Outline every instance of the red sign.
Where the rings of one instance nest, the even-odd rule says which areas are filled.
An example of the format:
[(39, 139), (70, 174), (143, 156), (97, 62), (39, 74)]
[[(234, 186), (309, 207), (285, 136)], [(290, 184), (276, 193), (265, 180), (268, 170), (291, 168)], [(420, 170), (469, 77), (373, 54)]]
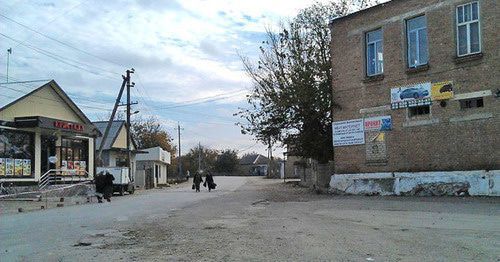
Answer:
[(54, 127), (62, 129), (78, 131), (83, 131), (84, 129), (84, 125), (75, 123), (72, 123), (60, 121), (54, 121)]

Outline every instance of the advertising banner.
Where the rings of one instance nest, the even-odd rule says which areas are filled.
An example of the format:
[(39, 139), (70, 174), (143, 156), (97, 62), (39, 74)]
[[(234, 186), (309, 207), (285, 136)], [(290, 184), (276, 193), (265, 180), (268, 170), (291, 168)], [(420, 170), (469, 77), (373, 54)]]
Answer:
[(364, 128), (365, 132), (370, 131), (388, 131), (392, 129), (392, 121), (391, 116), (376, 116), (378, 117), (374, 117), (366, 118), (364, 120)]
[(5, 172), (6, 176), (13, 176), (14, 174), (14, 159), (10, 158), (6, 158), (5, 161)]
[(443, 82), (433, 83), (431, 89), (431, 96), (433, 101), (444, 100), (453, 98), (453, 82), (451, 81), (445, 81)]
[(24, 159), (23, 162), (23, 175), (26, 176), (31, 176), (31, 168), (32, 170), (31, 164), (31, 160), (29, 159)]
[(15, 159), (15, 176), (22, 176), (23, 174), (23, 159)]
[(5, 160), (4, 158), (0, 158), (0, 176), (5, 176)]
[(403, 87), (393, 88), (391, 90), (391, 108), (395, 109), (425, 105), (431, 105), (431, 85), (430, 81), (425, 83), (421, 83)]
[(354, 119), (352, 120), (340, 121), (332, 123), (333, 135), (333, 141), (334, 147), (340, 146), (344, 146), (364, 144), (365, 142), (364, 127), (364, 123), (363, 119)]

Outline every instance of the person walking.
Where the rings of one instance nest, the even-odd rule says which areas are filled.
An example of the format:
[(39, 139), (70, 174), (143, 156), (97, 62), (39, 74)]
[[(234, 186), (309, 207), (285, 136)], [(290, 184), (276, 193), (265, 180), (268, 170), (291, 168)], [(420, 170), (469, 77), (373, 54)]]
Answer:
[(203, 181), (202, 176), (202, 171), (200, 170), (196, 172), (193, 177), (193, 189), (196, 189), (196, 192), (200, 192), (200, 185)]
[(114, 177), (107, 169), (104, 178), (104, 198), (109, 202), (111, 202), (111, 197), (113, 194), (113, 185)]
[(209, 192), (213, 189), (215, 189), (216, 185), (214, 182), (213, 176), (211, 172), (209, 170), (206, 175), (204, 186), (207, 187), (208, 187)]
[(105, 177), (102, 172), (96, 175), (94, 179), (95, 181), (96, 195), (98, 202), (98, 203), (102, 203), (104, 201), (102, 201), (104, 193), (105, 181)]

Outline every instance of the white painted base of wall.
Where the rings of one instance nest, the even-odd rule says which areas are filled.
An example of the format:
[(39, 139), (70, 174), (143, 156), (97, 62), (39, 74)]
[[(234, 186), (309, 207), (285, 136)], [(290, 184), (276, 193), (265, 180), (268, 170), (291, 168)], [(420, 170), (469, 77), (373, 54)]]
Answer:
[(329, 191), (333, 193), (381, 195), (408, 195), (419, 187), (431, 185), (446, 184), (468, 184), (468, 194), (472, 196), (500, 196), (500, 170), (494, 170), (490, 171), (482, 170), (477, 170), (473, 171), (451, 171), (419, 172), (369, 173), (347, 174), (340, 174), (332, 175), (330, 181), (330, 187)]

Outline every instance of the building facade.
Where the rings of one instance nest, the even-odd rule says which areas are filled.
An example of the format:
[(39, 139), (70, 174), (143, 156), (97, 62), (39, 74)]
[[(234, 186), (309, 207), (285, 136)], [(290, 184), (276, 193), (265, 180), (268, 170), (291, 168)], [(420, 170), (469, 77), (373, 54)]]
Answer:
[[(168, 166), (171, 162), (171, 157), (170, 153), (164, 150), (160, 147), (152, 147), (154, 148), (140, 149), (145, 153), (136, 155), (137, 169), (135, 185), (141, 188), (149, 187), (148, 184), (152, 185), (152, 187), (156, 187), (160, 185), (166, 185), (168, 176)], [(148, 172), (145, 170), (150, 170), (151, 177), (149, 179), (147, 176)], [(143, 171), (145, 172), (138, 172)]]
[(333, 98), (338, 107), (333, 110), (334, 162), (335, 174), (414, 172), (500, 170), (500, 66), (498, 22), (499, 16), (497, 0), (471, 0), (394, 0), (329, 22), (333, 41), (331, 45), (333, 81), (332, 86)]
[[(101, 135), (99, 131), (54, 80), (53, 80), (9, 103), (3, 105), (0, 109), (0, 184), (9, 184), (28, 185), (39, 183), (43, 175), (48, 174), (60, 181), (73, 181), (92, 180), (95, 172), (94, 155), (95, 138)], [(15, 85), (6, 85), (1, 87), (3, 92), (8, 98), (8, 91), (16, 91), (15, 94), (23, 94), (22, 89)]]
[[(99, 162), (103, 162), (97, 167), (114, 167), (112, 168), (118, 167), (127, 168), (127, 143), (126, 122), (121, 120), (116, 120), (111, 123), (111, 126), (109, 132), (104, 142), (103, 141), (103, 137), (96, 138), (96, 145), (95, 149), (97, 155), (102, 142), (103, 142), (102, 151)], [(131, 180), (135, 177), (136, 162), (135, 158), (137, 153), (141, 153), (136, 148), (136, 144), (132, 138), (131, 147)], [(103, 135), (109, 122), (107, 121), (92, 122)]]

